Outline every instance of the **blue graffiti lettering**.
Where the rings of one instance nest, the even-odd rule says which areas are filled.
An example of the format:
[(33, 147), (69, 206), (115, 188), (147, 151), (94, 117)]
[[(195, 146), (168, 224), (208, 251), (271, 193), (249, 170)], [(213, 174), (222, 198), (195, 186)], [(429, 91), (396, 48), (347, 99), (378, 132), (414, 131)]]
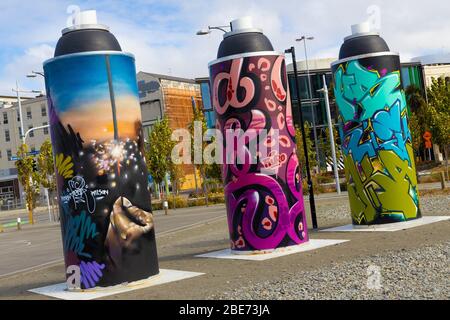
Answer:
[[(384, 141), (379, 145), (379, 149), (390, 150), (394, 151), (402, 160), (410, 160), (406, 147), (406, 144), (409, 137), (409, 131), (407, 125), (406, 114), (402, 119), (400, 103), (398, 102), (388, 111), (383, 110), (376, 113), (373, 118), (373, 127), (375, 135), (381, 140)], [(408, 132), (405, 136), (403, 132)]]
[(66, 221), (64, 225), (64, 232), (63, 239), (64, 247), (65, 251), (72, 251), (81, 256), (90, 258), (92, 256), (89, 254), (84, 252), (85, 245), (85, 241), (89, 239), (94, 239), (99, 233), (97, 232), (96, 225), (93, 221), (91, 217), (87, 215), (86, 211), (83, 210), (79, 215), (73, 216), (69, 213), (70, 209), (67, 205), (62, 205)]

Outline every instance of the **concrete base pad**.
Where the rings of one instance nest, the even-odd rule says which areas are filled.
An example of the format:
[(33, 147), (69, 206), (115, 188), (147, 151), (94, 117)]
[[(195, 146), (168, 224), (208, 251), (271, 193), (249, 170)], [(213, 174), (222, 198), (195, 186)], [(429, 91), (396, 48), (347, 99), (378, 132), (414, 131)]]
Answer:
[(163, 269), (161, 269), (159, 274), (148, 279), (132, 283), (105, 288), (99, 288), (82, 291), (67, 291), (67, 283), (61, 283), (44, 287), (28, 290), (31, 292), (56, 298), (66, 300), (90, 300), (127, 292), (159, 285), (203, 275), (203, 273)]
[(231, 249), (227, 249), (208, 253), (199, 255), (195, 257), (204, 258), (210, 258), (229, 259), (240, 260), (261, 261), (280, 257), (296, 253), (304, 252), (339, 244), (350, 240), (320, 239), (310, 239), (309, 243), (300, 244), (302, 245), (292, 246), (274, 251), (273, 252), (253, 254), (237, 254), (232, 252)]
[(322, 232), (387, 232), (398, 231), (416, 227), (446, 220), (450, 220), (450, 216), (425, 216), (418, 219), (402, 222), (393, 223), (377, 225), (366, 225), (356, 226), (352, 224), (336, 227), (328, 229), (320, 230)]

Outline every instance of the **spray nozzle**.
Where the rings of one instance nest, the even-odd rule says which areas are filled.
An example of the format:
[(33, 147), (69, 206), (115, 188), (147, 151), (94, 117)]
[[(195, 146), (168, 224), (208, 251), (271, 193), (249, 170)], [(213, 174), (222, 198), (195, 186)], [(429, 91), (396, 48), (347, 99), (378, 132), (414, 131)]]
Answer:
[(81, 11), (75, 14), (74, 19), (74, 25), (94, 25), (98, 23), (97, 20), (97, 15), (96, 10), (89, 10), (85, 11)]
[(372, 32), (371, 31), (371, 26), (369, 22), (368, 21), (352, 25), (351, 27), (352, 35), (353, 35)]
[(225, 38), (232, 35), (243, 33), (251, 32), (255, 32), (262, 33), (262, 30), (254, 27), (253, 24), (252, 17), (250, 16), (246, 16), (231, 21), (230, 23), (231, 31), (224, 34), (224, 38)]
[(252, 17), (250, 16), (246, 16), (234, 20), (230, 22), (231, 27), (231, 31), (238, 31), (248, 29), (252, 29), (254, 28), (253, 25)]
[(106, 30), (110, 29), (106, 26), (98, 24), (97, 15), (96, 10), (88, 10), (82, 11), (78, 9), (73, 11), (72, 15), (69, 18), (67, 24), (67, 28), (63, 30), (63, 34), (72, 31), (82, 29), (99, 29)]

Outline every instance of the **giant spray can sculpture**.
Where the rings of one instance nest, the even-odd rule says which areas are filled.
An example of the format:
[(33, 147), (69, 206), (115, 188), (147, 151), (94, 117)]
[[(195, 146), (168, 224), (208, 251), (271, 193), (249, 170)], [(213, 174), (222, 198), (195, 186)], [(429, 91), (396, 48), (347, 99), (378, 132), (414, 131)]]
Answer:
[(150, 196), (147, 186), (147, 171), (143, 149), (144, 145), (134, 59), (132, 55), (121, 52), (121, 48), (115, 37), (109, 32), (107, 27), (97, 24), (96, 11), (84, 11), (77, 18), (78, 24), (65, 29), (56, 47), (54, 58), (45, 62), (44, 66), (49, 109), (52, 142), (55, 162), (67, 283), (70, 289), (89, 289), (95, 287), (106, 287), (145, 279), (159, 273)]
[(408, 126), (408, 113), (405, 96), (401, 81), (400, 63), (399, 55), (390, 51), (385, 41), (376, 32), (371, 32), (368, 23), (352, 26), (352, 35), (346, 38), (340, 50), (339, 60), (332, 64), (335, 88), (334, 92), (342, 126), (340, 130), (352, 220), (354, 225), (387, 223), (405, 221), (421, 217), (413, 150), (411, 142), (411, 136)]
[[(231, 32), (226, 33), (219, 47), (217, 59), (209, 64), (213, 105), (217, 116), (216, 128), (222, 133), (224, 162), (222, 173), (225, 187), (226, 205), (232, 253), (262, 253), (303, 243), (308, 241), (308, 236), (302, 191), (301, 174), (296, 152), (295, 135), (284, 55), (275, 52), (270, 42), (260, 29), (253, 28), (251, 18), (248, 17), (231, 21)], [(234, 139), (227, 139), (234, 135)]]

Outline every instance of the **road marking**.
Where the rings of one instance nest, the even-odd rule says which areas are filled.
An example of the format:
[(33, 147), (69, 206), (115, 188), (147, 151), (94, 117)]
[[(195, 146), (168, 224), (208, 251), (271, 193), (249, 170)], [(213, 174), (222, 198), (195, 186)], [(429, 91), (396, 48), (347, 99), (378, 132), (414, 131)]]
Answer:
[(220, 220), (226, 218), (225, 216), (222, 216), (213, 218), (200, 222), (185, 226), (183, 226), (169, 230), (160, 233), (156, 233), (157, 238), (158, 237), (163, 236), (180, 231), (181, 231), (197, 227), (202, 226), (206, 224)]
[[(57, 259), (59, 260), (54, 260), (50, 262), (45, 263), (30, 267), (19, 270), (5, 274), (0, 274), (0, 279), (1, 279), (17, 275), (21, 273), (33, 272), (38, 271), (45, 268), (62, 263), (64, 263), (64, 259)], [(226, 219), (226, 216), (216, 217), (189, 225), (176, 228), (159, 233), (156, 234), (157, 237), (165, 236), (169, 234), (175, 233), (179, 231), (183, 231), (189, 229), (205, 225), (209, 223), (217, 221), (221, 219)]]
[(14, 276), (20, 273), (25, 273), (38, 271), (47, 267), (58, 264), (62, 263), (65, 261), (62, 259), (57, 259), (59, 260), (55, 260), (45, 263), (30, 267), (4, 274), (0, 275), (0, 279), (6, 278), (12, 276)]

